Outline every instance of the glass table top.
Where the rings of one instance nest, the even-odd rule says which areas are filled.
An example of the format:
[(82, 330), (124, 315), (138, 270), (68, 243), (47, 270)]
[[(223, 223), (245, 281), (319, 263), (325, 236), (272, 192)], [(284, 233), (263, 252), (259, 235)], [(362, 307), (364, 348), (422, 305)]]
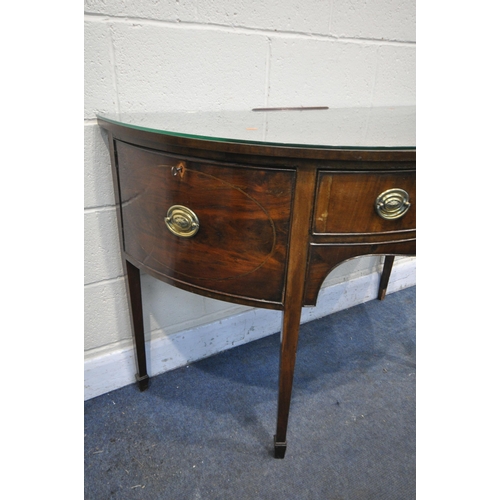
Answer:
[(123, 125), (135, 129), (149, 131), (169, 135), (217, 141), (292, 147), (358, 149), (397, 149), (412, 150), (416, 148), (416, 108), (412, 106), (404, 107), (303, 108), (258, 108), (254, 110), (234, 111), (151, 113), (135, 113), (99, 114), (98, 118), (107, 122)]

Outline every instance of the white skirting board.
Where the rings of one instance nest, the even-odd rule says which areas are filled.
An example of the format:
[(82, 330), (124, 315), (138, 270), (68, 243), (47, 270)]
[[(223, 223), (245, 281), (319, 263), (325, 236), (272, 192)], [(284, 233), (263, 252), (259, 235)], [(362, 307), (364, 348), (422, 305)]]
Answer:
[[(280, 331), (282, 314), (280, 310), (252, 309), (242, 313), (208, 324), (167, 336), (156, 338), (146, 345), (148, 372), (150, 377), (172, 370), (223, 351), (272, 334)], [(94, 357), (85, 362), (85, 401), (135, 382), (136, 365), (133, 347)], [(320, 293), (316, 307), (303, 308), (301, 323), (305, 323), (344, 309), (375, 299), (377, 295), (380, 277), (380, 273), (373, 273), (344, 282), (323, 288)], [(416, 260), (410, 260), (395, 264), (391, 274), (387, 294), (416, 285)]]

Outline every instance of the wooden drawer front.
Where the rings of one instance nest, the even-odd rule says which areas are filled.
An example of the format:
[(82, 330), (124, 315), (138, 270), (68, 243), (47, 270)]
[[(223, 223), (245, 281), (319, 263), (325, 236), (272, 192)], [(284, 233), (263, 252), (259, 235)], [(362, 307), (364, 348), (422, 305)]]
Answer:
[[(415, 171), (366, 173), (358, 172), (323, 172), (319, 172), (313, 226), (313, 234), (361, 234), (384, 233), (414, 230), (416, 226), (416, 190)], [(378, 215), (375, 206), (375, 201), (380, 194), (395, 188), (402, 189), (409, 194), (410, 207), (404, 215), (397, 219), (387, 220)]]
[[(117, 151), (125, 252), (144, 266), (168, 278), (204, 289), (242, 297), (254, 298), (281, 304), (287, 253), (288, 235), (292, 193), (295, 174), (290, 170), (271, 169), (232, 165), (214, 164), (171, 156), (117, 142)], [(165, 220), (169, 208), (174, 205), (182, 205), (195, 213), (199, 221), (199, 230), (194, 236), (186, 238), (173, 234), (167, 227)]]

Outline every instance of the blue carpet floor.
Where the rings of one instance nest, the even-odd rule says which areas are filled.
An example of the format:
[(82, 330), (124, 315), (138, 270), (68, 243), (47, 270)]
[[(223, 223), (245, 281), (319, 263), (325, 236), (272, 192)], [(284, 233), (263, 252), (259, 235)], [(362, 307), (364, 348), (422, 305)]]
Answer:
[(387, 296), (384, 301), (375, 300), (303, 325), (301, 329), (287, 441), (288, 447), (284, 460), (273, 459), (273, 436), (275, 431), (279, 346), (279, 333), (153, 378), (147, 391), (140, 393), (135, 384), (85, 402), (85, 496), (87, 500), (129, 499), (156, 500), (227, 499), (410, 500), (415, 498), (415, 397), (416, 375), (415, 322), (416, 288), (412, 287)]

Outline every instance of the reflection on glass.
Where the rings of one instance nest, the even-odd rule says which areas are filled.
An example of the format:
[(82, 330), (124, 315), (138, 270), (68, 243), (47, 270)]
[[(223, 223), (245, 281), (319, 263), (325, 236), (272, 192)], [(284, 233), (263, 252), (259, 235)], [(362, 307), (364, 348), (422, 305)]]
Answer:
[(387, 107), (333, 108), (316, 110), (236, 111), (198, 112), (101, 114), (99, 118), (138, 129), (147, 130), (170, 135), (176, 135), (220, 141), (307, 147), (414, 149), (416, 144), (416, 115), (415, 106), (410, 107)]

